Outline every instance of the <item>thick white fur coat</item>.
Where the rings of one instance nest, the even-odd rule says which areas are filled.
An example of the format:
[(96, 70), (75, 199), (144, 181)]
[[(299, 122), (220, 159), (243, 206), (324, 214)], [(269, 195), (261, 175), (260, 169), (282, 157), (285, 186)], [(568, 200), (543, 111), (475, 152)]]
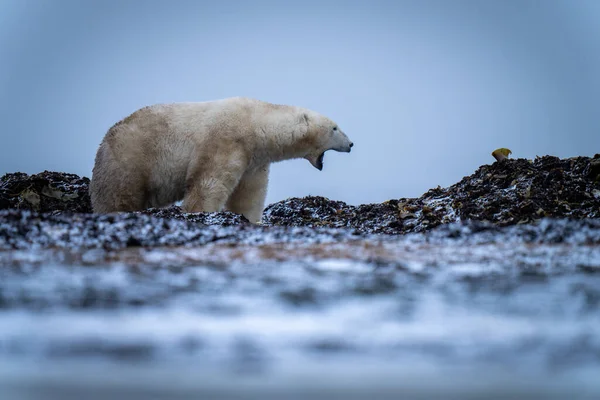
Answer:
[(267, 189), (270, 163), (293, 158), (305, 158), (321, 170), (323, 153), (327, 150), (350, 151), (352, 143), (333, 121), (315, 112), (299, 107), (276, 105), (249, 98), (230, 98), (210, 102), (163, 104), (146, 107), (135, 112), (109, 129), (97, 152), (90, 190), (94, 212), (134, 211), (152, 207), (163, 207), (183, 199), (183, 209), (189, 212), (230, 210), (244, 215), (253, 223), (261, 220)]

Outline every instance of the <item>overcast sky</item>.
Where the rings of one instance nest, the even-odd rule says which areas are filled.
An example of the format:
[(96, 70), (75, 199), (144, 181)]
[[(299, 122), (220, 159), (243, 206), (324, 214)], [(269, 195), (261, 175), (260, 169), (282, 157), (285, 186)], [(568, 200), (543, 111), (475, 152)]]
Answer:
[(592, 155), (600, 150), (600, 0), (525, 0), (303, 1), (256, 1), (0, 0), (0, 174), (17, 171), (36, 173), (48, 169), (90, 176), (98, 144), (111, 125), (140, 107), (155, 103), (210, 100), (233, 96), (249, 96), (272, 102), (307, 107), (334, 119), (356, 144), (351, 154), (327, 152), (322, 173), (302, 159), (273, 165), (267, 202), (274, 202), (291, 196), (320, 195), (354, 204), (417, 196), (436, 185), (447, 186), (472, 173), (479, 165), (493, 162), (490, 152), (499, 147), (509, 147), (515, 157)]

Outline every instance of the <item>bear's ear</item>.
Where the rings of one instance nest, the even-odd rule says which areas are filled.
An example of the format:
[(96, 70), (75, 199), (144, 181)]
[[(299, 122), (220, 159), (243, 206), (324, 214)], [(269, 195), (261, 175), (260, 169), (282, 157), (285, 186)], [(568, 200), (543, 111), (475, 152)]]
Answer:
[(301, 123), (305, 123), (308, 128), (309, 122), (309, 117), (307, 113), (302, 113), (301, 117), (300, 118)]

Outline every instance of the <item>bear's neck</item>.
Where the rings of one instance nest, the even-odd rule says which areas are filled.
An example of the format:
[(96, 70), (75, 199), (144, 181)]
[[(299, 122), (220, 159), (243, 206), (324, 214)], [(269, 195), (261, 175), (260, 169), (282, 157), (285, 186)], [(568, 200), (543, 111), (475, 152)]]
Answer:
[(301, 123), (285, 123), (288, 121), (267, 121), (267, 123), (260, 127), (258, 133), (261, 138), (262, 145), (261, 147), (265, 154), (260, 156), (269, 160), (269, 162), (277, 162), (285, 160), (305, 157), (309, 151), (307, 147), (308, 141), (308, 136), (307, 127)]
[(303, 158), (308, 154), (308, 150), (302, 146), (302, 138), (298, 138), (301, 134), (296, 135), (292, 132), (267, 132), (263, 139), (264, 158), (268, 159), (269, 162), (277, 162), (292, 159)]

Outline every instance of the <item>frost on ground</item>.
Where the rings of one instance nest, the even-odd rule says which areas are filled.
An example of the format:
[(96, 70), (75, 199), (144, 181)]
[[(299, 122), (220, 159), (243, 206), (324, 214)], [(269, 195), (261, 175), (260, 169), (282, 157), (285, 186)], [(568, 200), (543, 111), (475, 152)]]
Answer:
[(85, 179), (65, 174), (10, 174), (0, 181), (0, 213), (0, 392), (14, 398), (27, 393), (32, 398), (132, 398), (262, 397), (294, 393), (301, 399), (315, 393), (356, 397), (479, 398), (600, 398), (600, 197), (600, 155), (593, 158), (510, 160), (483, 167), (449, 188), (431, 190), (418, 199), (402, 199), (356, 207), (318, 197), (292, 199), (269, 206), (259, 227), (232, 213), (185, 214), (178, 207), (102, 216), (90, 213)]
[[(600, 363), (600, 220), (543, 220), (538, 224), (502, 227), (481, 223), (450, 224), (425, 234), (358, 236), (348, 230), (248, 227), (233, 234), (230, 227), (213, 227), (187, 245), (184, 237), (154, 244), (152, 231), (143, 231), (154, 246), (128, 246), (125, 238), (118, 239), (119, 246), (105, 246), (96, 239), (83, 239), (73, 248), (58, 235), (46, 237), (45, 245), (33, 250), (25, 248), (0, 251), (0, 383), (17, 393), (36, 384), (45, 390), (75, 390), (83, 380), (88, 387), (114, 390), (108, 397), (132, 393), (144, 398), (144, 390), (154, 385), (169, 397), (194, 393), (237, 396), (241, 387), (245, 396), (295, 391), (302, 393), (327, 392), (341, 395), (377, 393), (380, 397), (410, 390), (421, 396), (439, 396), (461, 398), (461, 394), (504, 397), (591, 398), (600, 395), (597, 373)], [(25, 220), (27, 226), (38, 224), (35, 233), (48, 231), (47, 222)], [(77, 234), (97, 232), (84, 223)], [(101, 374), (94, 370), (108, 366)], [(187, 392), (179, 384), (185, 380)]]
[[(432, 189), (418, 198), (406, 198), (392, 199), (383, 203), (354, 206), (321, 197), (292, 198), (268, 206), (263, 216), (263, 224), (270, 226), (295, 226), (341, 228), (352, 229), (360, 233), (374, 233), (397, 234), (428, 231), (440, 225), (465, 220), (488, 221), (500, 226), (523, 224), (546, 218), (600, 218), (600, 153), (592, 157), (576, 157), (565, 159), (550, 156), (538, 157), (534, 160), (518, 159), (509, 159), (480, 167), (471, 175), (449, 187)], [(70, 174), (46, 171), (32, 176), (20, 173), (7, 174), (0, 178), (0, 209), (13, 208), (23, 210), (58, 213), (67, 212), (90, 213), (91, 207), (87, 187), (89, 179)], [(244, 218), (227, 213), (214, 213), (185, 214), (177, 206), (161, 210), (147, 210), (143, 213), (163, 218), (176, 219), (207, 224), (231, 225), (245, 222)]]
[(379, 204), (364, 204), (356, 207), (321, 197), (294, 198), (270, 205), (265, 211), (263, 221), (269, 225), (346, 227), (367, 233), (383, 233), (392, 234), (428, 231), (440, 225), (465, 220), (488, 221), (500, 226), (529, 223), (546, 217), (579, 219), (600, 217), (600, 199), (595, 193), (600, 191), (600, 153), (592, 158), (580, 157), (565, 159), (549, 156), (539, 157), (532, 161), (524, 159), (506, 160), (489, 165), (483, 165), (473, 173), (450, 187), (432, 189), (418, 198), (405, 198), (395, 199)]

